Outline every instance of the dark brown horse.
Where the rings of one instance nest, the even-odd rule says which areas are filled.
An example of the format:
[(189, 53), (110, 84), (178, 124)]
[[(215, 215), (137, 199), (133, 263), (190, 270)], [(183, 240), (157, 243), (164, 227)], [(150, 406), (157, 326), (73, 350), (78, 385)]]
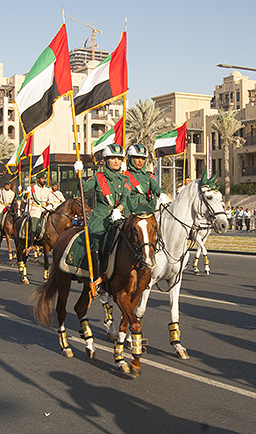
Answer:
[[(50, 250), (52, 250), (60, 234), (72, 226), (73, 219), (76, 215), (81, 217), (82, 213), (81, 198), (70, 198), (56, 208), (56, 210), (49, 212), (45, 231), (43, 237), (40, 241), (35, 240), (35, 245), (43, 247), (44, 259), (44, 279), (47, 280), (49, 276), (49, 262), (48, 257)], [(14, 223), (14, 237), (17, 253), (18, 266), (21, 283), (29, 283), (27, 276), (26, 265), (27, 257), (25, 249), (25, 239), (20, 238), (19, 234), (22, 223), (26, 216), (24, 215)], [(91, 210), (85, 202), (85, 207), (89, 215)]]
[(21, 216), (21, 201), (14, 198), (5, 215), (3, 220), (2, 229), (0, 232), (0, 248), (4, 236), (5, 236), (7, 245), (8, 247), (9, 259), (10, 265), (14, 266), (13, 261), (13, 253), (11, 243), (11, 241), (10, 241), (13, 236), (14, 231), (13, 229), (14, 223), (17, 219), (17, 218)]
[[(119, 307), (122, 313), (118, 340), (115, 347), (114, 354), (115, 361), (119, 369), (123, 372), (130, 372), (137, 377), (140, 373), (140, 357), (142, 353), (142, 326), (133, 313), (142, 293), (149, 283), (151, 278), (151, 270), (155, 265), (155, 250), (159, 232), (153, 212), (149, 214), (131, 214), (122, 227), (116, 254), (116, 259), (114, 272), (111, 278), (107, 283), (108, 290)], [(73, 352), (69, 345), (65, 329), (64, 321), (66, 316), (66, 306), (72, 279), (72, 275), (60, 271), (59, 264), (64, 250), (73, 236), (77, 233), (77, 229), (73, 228), (60, 235), (53, 249), (53, 261), (48, 281), (39, 288), (35, 295), (35, 303), (34, 314), (38, 323), (45, 326), (49, 326), (52, 320), (53, 306), (53, 300), (57, 294), (56, 310), (59, 324), (59, 339), (63, 354), (68, 357), (73, 357)], [(83, 290), (74, 308), (79, 320), (81, 328), (80, 335), (85, 339), (86, 351), (90, 358), (94, 357), (95, 349), (93, 342), (93, 336), (86, 316), (90, 301), (89, 279), (79, 277), (79, 281), (83, 282)], [(129, 368), (123, 357), (124, 340), (129, 324), (132, 336), (132, 351), (133, 359)]]

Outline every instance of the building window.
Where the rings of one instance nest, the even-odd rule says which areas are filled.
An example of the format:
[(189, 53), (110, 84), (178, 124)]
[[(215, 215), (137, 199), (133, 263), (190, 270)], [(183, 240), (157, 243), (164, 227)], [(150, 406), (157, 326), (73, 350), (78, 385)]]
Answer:
[[(77, 131), (79, 134), (79, 125), (77, 125)], [(72, 132), (74, 132), (74, 125), (72, 125)]]
[(212, 173), (213, 175), (216, 171), (216, 160), (214, 159), (212, 159)]
[(236, 101), (239, 102), (240, 100), (240, 93), (238, 90), (236, 93)]
[(119, 111), (117, 110), (115, 110), (115, 117), (119, 117)]
[(212, 150), (215, 150), (216, 149), (216, 145), (215, 132), (212, 132)]
[[(75, 152), (76, 149), (74, 141), (73, 144), (73, 149)], [(78, 143), (79, 149), (80, 152), (80, 143)]]
[(221, 147), (221, 136), (219, 132), (218, 134), (218, 148), (220, 151)]
[(110, 116), (114, 117), (113, 116), (113, 109), (111, 109), (109, 110)]
[(222, 159), (218, 159), (218, 163), (219, 177), (223, 176), (222, 175)]
[(73, 86), (73, 92), (74, 98), (76, 96), (79, 90), (79, 86)]

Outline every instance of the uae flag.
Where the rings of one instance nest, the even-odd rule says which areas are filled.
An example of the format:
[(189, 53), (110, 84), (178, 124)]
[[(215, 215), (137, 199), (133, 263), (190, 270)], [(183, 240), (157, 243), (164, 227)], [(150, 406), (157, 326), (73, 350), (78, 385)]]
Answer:
[(33, 135), (29, 135), (27, 138), (23, 138), (23, 139), (19, 146), (11, 158), (6, 164), (6, 166), (9, 172), (8, 166), (15, 166), (15, 167), (19, 165), (21, 159), (28, 157), (32, 152), (33, 139)]
[(127, 61), (126, 60), (126, 32), (123, 32), (120, 43), (112, 54), (110, 55), (88, 74), (74, 99), (75, 105), (75, 111), (76, 115), (92, 110), (94, 108), (101, 106), (122, 95), (127, 92), (128, 86)]
[(29, 72), (21, 87), (21, 88), (13, 103), (16, 108), (17, 108), (25, 137), (40, 125), (49, 120), (53, 112), (53, 104), (60, 96), (72, 93), (72, 87), (67, 37), (65, 24), (63, 24), (60, 30), (47, 48), (41, 54)]
[(50, 164), (50, 144), (42, 153), (38, 158), (35, 163), (33, 167), (33, 171), (36, 167), (40, 166), (40, 171), (48, 168)]
[(168, 156), (183, 153), (186, 148), (186, 127), (187, 123), (185, 122), (182, 126), (175, 129), (171, 131), (155, 137), (156, 140), (154, 145), (154, 149), (156, 158)]
[(121, 146), (123, 146), (123, 118), (121, 118), (109, 131), (98, 140), (93, 142), (92, 145), (92, 153), (95, 154), (103, 150), (106, 146), (110, 144), (115, 143)]

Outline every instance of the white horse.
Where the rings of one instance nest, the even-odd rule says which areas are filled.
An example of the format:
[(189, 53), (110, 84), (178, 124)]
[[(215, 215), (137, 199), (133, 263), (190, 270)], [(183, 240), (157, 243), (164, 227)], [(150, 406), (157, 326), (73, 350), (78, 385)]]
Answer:
[(195, 225), (191, 230), (190, 236), (190, 240), (196, 244), (197, 248), (193, 264), (194, 275), (200, 275), (200, 270), (199, 272), (198, 264), (201, 253), (203, 254), (204, 266), (204, 270), (207, 275), (209, 275), (211, 270), (210, 269), (210, 265), (206, 247), (205, 246), (207, 240), (212, 230), (212, 225), (204, 218), (199, 215), (196, 220)]
[[(140, 320), (144, 316), (148, 299), (153, 285), (162, 280), (166, 281), (169, 287), (170, 307), (170, 322), (168, 326), (170, 335), (170, 344), (174, 347), (179, 358), (188, 359), (187, 349), (182, 346), (180, 341), (179, 318), (179, 296), (182, 278), (182, 274), (188, 260), (189, 254), (187, 243), (192, 228), (196, 226), (196, 219), (199, 214), (213, 225), (214, 230), (218, 233), (225, 233), (228, 228), (228, 221), (224, 209), (224, 204), (221, 193), (214, 186), (215, 175), (209, 180), (205, 174), (203, 175), (202, 180), (196, 180), (187, 185), (180, 193), (172, 204), (164, 207), (159, 212), (157, 218), (161, 230), (164, 247), (156, 253), (156, 266), (152, 272), (152, 278), (148, 288), (143, 292), (140, 303), (137, 307), (136, 311), (136, 315)], [(129, 346), (129, 337), (127, 337), (128, 343)]]

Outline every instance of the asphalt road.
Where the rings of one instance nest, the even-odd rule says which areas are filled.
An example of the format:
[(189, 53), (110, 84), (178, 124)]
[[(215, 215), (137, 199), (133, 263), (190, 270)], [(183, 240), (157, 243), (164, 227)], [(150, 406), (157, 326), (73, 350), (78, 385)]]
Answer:
[[(167, 325), (169, 321), (168, 294), (153, 290), (143, 325), (144, 335), (149, 339), (148, 354), (143, 355), (142, 375), (138, 380), (118, 372), (113, 361), (113, 343), (107, 342), (102, 321), (103, 315), (99, 300), (94, 301), (88, 315), (95, 337), (97, 353), (95, 361), (89, 361), (77, 333), (79, 326), (73, 307), (81, 290), (81, 285), (73, 283), (68, 305), (66, 327), (76, 358), (68, 359), (61, 356), (56, 329), (44, 329), (36, 325), (29, 307), (29, 296), (32, 290), (42, 282), (43, 267), (30, 260), (27, 267), (31, 285), (20, 285), (16, 267), (11, 268), (8, 264), (6, 251), (4, 251), (0, 268), (1, 289), (0, 294), (0, 432), (11, 434), (109, 433), (113, 434), (182, 433), (234, 433), (251, 434), (255, 432), (256, 420), (255, 320), (256, 298), (255, 271), (255, 256), (209, 254), (213, 274), (194, 277), (191, 264), (184, 274), (180, 301), (182, 342), (191, 357), (186, 361), (178, 360), (169, 344)], [(118, 325), (119, 311), (115, 306), (114, 315)], [(203, 270), (202, 261), (199, 265)]]

